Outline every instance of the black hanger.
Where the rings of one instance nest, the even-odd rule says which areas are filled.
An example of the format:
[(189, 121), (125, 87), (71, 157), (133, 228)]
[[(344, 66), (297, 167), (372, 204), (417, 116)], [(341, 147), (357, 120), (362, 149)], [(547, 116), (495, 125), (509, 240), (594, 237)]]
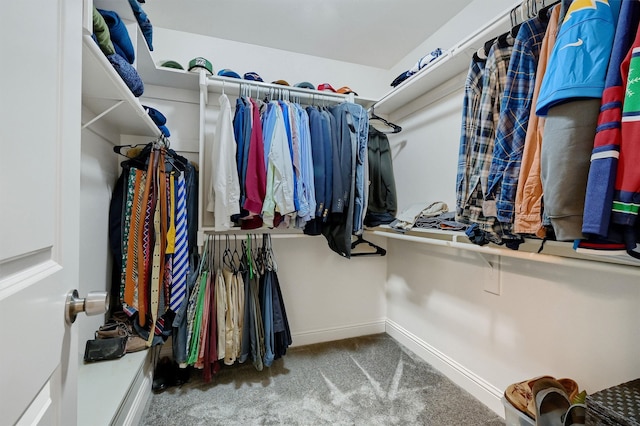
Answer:
[(544, 6), (544, 0), (543, 2), (543, 6), (538, 12), (538, 17), (541, 21), (545, 22), (549, 19), (549, 15), (548, 13), (551, 8), (560, 3), (560, 0), (559, 0), (551, 2), (549, 5)]
[(126, 154), (122, 152), (123, 147), (124, 148), (128, 148), (130, 149), (142, 146), (146, 147), (153, 143), (154, 142), (150, 142), (150, 143), (141, 144), (129, 145), (119, 145), (113, 146), (113, 151), (118, 154), (126, 157), (129, 158)]
[(361, 252), (351, 253), (351, 257), (358, 256), (386, 256), (386, 250), (373, 243), (369, 241), (364, 239), (361, 235), (358, 235), (356, 241), (351, 242), (351, 249), (353, 249), (360, 244), (365, 243), (376, 250), (372, 252)]
[(384, 133), (398, 133), (402, 131), (402, 127), (391, 122), (383, 118), (376, 115), (374, 111), (374, 106), (372, 106), (369, 115), (369, 120), (377, 120), (381, 121), (386, 125), (392, 129), (392, 131), (390, 132), (381, 132)]

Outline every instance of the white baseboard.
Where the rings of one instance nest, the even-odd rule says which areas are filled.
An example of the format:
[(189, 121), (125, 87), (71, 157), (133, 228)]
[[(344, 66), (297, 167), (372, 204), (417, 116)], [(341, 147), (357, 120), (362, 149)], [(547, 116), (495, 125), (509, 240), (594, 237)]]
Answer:
[(501, 401), (503, 392), (479, 376), (404, 328), (398, 324), (392, 321), (387, 319), (386, 324), (386, 332), (397, 341), (409, 349), (446, 376), (459, 386), (467, 391), (497, 414), (504, 418), (504, 407)]
[(344, 339), (373, 334), (384, 333), (386, 329), (385, 326), (385, 319), (379, 320), (368, 323), (356, 324), (346, 326), (329, 328), (317, 330), (307, 331), (296, 333), (292, 333), (292, 347)]

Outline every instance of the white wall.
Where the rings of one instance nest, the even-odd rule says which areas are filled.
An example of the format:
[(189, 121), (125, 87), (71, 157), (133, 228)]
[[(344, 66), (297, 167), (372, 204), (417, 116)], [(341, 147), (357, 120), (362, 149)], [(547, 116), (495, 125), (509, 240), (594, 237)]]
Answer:
[[(498, 413), (504, 412), (499, 399), (509, 384), (543, 374), (573, 378), (589, 393), (640, 377), (640, 364), (637, 359), (640, 343), (635, 336), (640, 320), (640, 289), (638, 285), (640, 270), (623, 267), (607, 272), (598, 270), (598, 262), (585, 263), (585, 268), (558, 266), (502, 257), (498, 267), (490, 268), (479, 254), (409, 242), (393, 240), (389, 245), (387, 273), (387, 313), (389, 332), (421, 355)], [(400, 210), (417, 201), (445, 201), (452, 211), (455, 207), (455, 180), (461, 121), (463, 92), (460, 90), (398, 121), (404, 131), (390, 137), (394, 158), (394, 167)], [(492, 285), (497, 279), (502, 289), (501, 296), (482, 291), (485, 284)]]
[[(119, 173), (118, 166), (119, 160), (112, 150), (112, 146), (118, 142), (120, 136), (114, 134), (99, 121), (89, 128), (82, 131), (80, 192), (80, 268), (79, 275), (80, 279), (78, 289), (80, 297), (85, 297), (88, 292), (93, 291), (109, 290), (111, 275), (111, 255), (108, 243), (108, 220), (110, 200), (114, 185)], [(94, 333), (104, 322), (104, 315), (86, 317), (82, 316), (81, 320), (77, 322), (79, 329), (79, 338), (78, 351), (81, 357), (84, 353), (86, 339), (94, 339)], [(92, 115), (84, 116), (83, 121), (87, 121)]]
[(390, 82), (386, 70), (281, 50), (160, 28), (154, 28), (154, 50), (152, 54), (155, 62), (170, 59), (176, 60), (186, 69), (190, 60), (198, 56), (205, 57), (211, 62), (216, 73), (223, 68), (231, 69), (241, 75), (251, 71), (257, 72), (267, 83), (281, 79), (285, 80), (292, 85), (302, 81), (309, 81), (316, 87), (322, 83), (329, 83), (336, 89), (347, 85), (361, 96), (376, 98), (384, 93)]
[(430, 37), (418, 46), (397, 63), (390, 71), (392, 78), (413, 67), (420, 58), (426, 55), (435, 49), (440, 48), (444, 51), (449, 49), (453, 46), (484, 26), (501, 13), (514, 7), (523, 1), (505, 0), (473, 0), (459, 13), (440, 28)]

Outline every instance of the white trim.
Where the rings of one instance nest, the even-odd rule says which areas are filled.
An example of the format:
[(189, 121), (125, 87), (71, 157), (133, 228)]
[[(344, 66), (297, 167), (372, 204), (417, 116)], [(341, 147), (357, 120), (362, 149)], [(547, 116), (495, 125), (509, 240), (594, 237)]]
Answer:
[(114, 417), (112, 424), (117, 425), (135, 426), (139, 424), (147, 408), (148, 403), (152, 395), (151, 391), (153, 376), (153, 366), (151, 362), (151, 350), (145, 359), (145, 361), (134, 378), (127, 394), (123, 400)]
[(386, 332), (393, 338), (416, 354), (436, 369), (472, 395), (496, 413), (504, 418), (505, 412), (501, 400), (503, 392), (448, 356), (393, 321), (388, 319), (386, 320)]
[(380, 319), (372, 322), (315, 330), (292, 334), (292, 338), (293, 342), (292, 347), (301, 346), (318, 343), (338, 340), (374, 334), (384, 333), (386, 328), (384, 319)]

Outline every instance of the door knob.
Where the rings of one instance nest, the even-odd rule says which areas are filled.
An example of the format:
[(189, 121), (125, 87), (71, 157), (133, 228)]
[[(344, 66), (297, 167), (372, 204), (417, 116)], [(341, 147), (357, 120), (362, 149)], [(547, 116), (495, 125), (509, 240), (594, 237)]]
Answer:
[(86, 298), (78, 298), (78, 291), (74, 289), (67, 294), (65, 305), (65, 320), (69, 325), (75, 322), (78, 313), (83, 312), (88, 316), (103, 314), (107, 311), (109, 304), (109, 293), (105, 291), (92, 291), (88, 293)]

